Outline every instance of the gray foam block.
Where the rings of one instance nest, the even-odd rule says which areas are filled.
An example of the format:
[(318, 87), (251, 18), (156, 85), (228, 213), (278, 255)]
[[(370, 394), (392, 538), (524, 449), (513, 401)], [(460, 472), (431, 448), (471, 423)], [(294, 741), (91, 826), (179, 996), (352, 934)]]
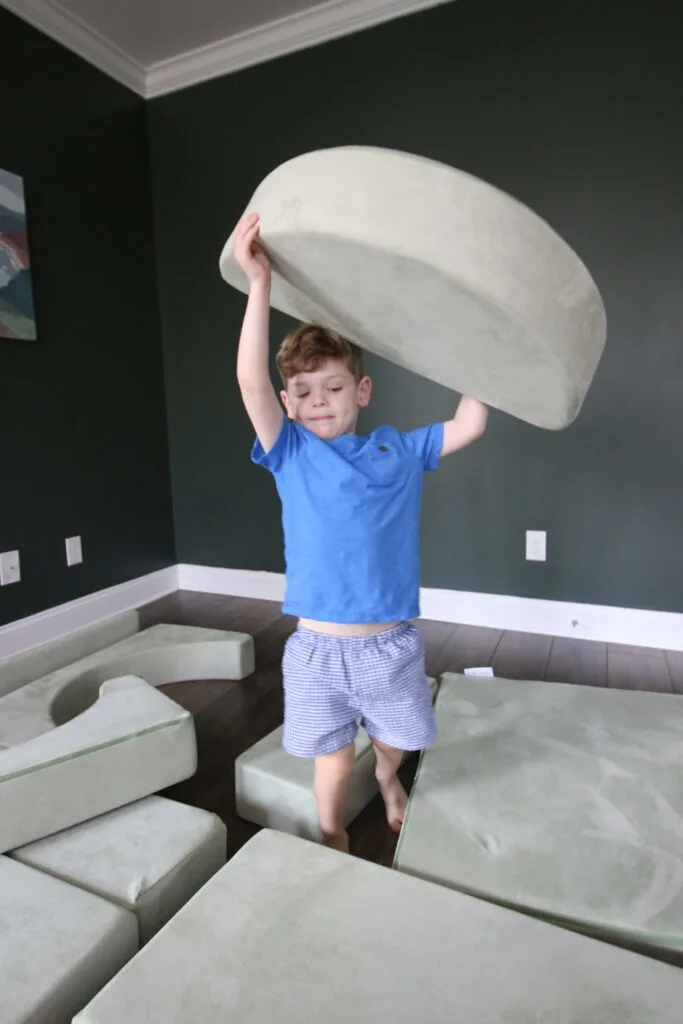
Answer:
[(683, 964), (683, 696), (530, 681), (470, 678), (450, 673), (442, 676), (436, 704), (438, 739), (421, 757), (393, 864), (399, 870), (518, 908), (545, 918)]
[(432, 1024), (529, 1024), (540, 1021), (567, 1024), (680, 1024), (683, 1001), (683, 971), (513, 912), (288, 835), (265, 830), (245, 845), (75, 1019), (75, 1024), (128, 1024), (144, 1017), (145, 1024), (261, 1024), (275, 1020), (281, 1024), (375, 1024), (379, 1019), (405, 1024), (428, 1021)]

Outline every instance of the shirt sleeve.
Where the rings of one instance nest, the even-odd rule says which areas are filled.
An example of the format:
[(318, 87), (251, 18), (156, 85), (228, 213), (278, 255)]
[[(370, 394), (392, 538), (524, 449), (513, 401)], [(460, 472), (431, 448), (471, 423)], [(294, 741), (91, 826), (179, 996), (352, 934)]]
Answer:
[(297, 454), (301, 445), (301, 438), (296, 426), (287, 416), (283, 415), (281, 429), (273, 446), (266, 454), (259, 439), (255, 439), (251, 453), (251, 458), (254, 463), (262, 466), (274, 474), (278, 473), (289, 460)]
[(406, 450), (419, 460), (426, 471), (432, 471), (437, 469), (443, 444), (444, 430), (444, 424), (440, 422), (406, 432), (402, 436)]

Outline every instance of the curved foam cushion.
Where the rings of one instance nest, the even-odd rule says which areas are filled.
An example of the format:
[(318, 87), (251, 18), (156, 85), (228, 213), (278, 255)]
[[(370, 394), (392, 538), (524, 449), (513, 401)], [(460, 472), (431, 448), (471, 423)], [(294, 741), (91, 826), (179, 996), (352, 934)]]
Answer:
[(539, 682), (480, 679), (447, 674), (442, 677), (436, 704), (437, 739), (421, 759), (393, 864), (396, 868), (584, 930), (604, 939), (647, 949), (653, 954), (683, 962), (683, 696)]
[(70, 1024), (73, 1017), (120, 969), (138, 951), (138, 937), (135, 916), (97, 896), (85, 892), (6, 857), (0, 857), (0, 1020), (5, 1024)]
[[(271, 305), (298, 319), (317, 322), (333, 328), (366, 349), (417, 373), (541, 427), (556, 429), (567, 426), (578, 413), (601, 356), (606, 336), (606, 316), (598, 289), (583, 262), (545, 221), (504, 192), (460, 170), (414, 155), (370, 147), (341, 147), (305, 153), (277, 167), (259, 184), (246, 209), (260, 213), (262, 241), (273, 262)], [(246, 292), (248, 283), (232, 255), (232, 234), (220, 255), (220, 270), (226, 282)]]
[(154, 687), (174, 682), (207, 679), (242, 679), (254, 670), (254, 638), (244, 633), (205, 628), (160, 624), (138, 633), (24, 686), (0, 699), (0, 746), (12, 746), (33, 738), (62, 724), (98, 699), (100, 685), (109, 679), (130, 675), (140, 677)]
[(219, 816), (154, 794), (11, 852), (14, 859), (104, 897), (134, 913), (138, 921), (140, 942), (145, 944), (226, 861), (227, 829)]
[(17, 745), (0, 751), (0, 852), (18, 847), (163, 789), (191, 776), (196, 770), (197, 760), (196, 739), (192, 715), (141, 679), (128, 677), (104, 682), (95, 703), (67, 723)]
[[(132, 609), (33, 648), (4, 656), (0, 662), (0, 697), (17, 689), (22, 686), (107, 647), (138, 632), (139, 628), (139, 613)], [(11, 647), (11, 632), (4, 637), (0, 628), (0, 652)]]
[(246, 844), (119, 974), (76, 1017), (73, 1024), (122, 1024), (144, 1020), (144, 1024), (339, 1024), (372, 1024), (379, 1020), (400, 1024), (542, 1024), (679, 1024), (683, 999), (683, 973), (676, 969), (492, 905), (294, 837), (264, 830)]

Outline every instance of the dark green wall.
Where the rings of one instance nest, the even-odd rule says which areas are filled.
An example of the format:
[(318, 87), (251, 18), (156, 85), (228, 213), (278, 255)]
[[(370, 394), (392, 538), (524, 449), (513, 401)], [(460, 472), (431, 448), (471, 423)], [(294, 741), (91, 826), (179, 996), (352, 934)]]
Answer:
[[(0, 32), (4, 86), (0, 133), (0, 167), (24, 175), (38, 330), (38, 342), (0, 342), (0, 551), (20, 548), (23, 581), (0, 589), (0, 622), (7, 622), (175, 562), (156, 279), (145, 104), (141, 99), (0, 7)], [(66, 568), (63, 538), (80, 533), (86, 558), (82, 566)]]
[[(683, 465), (681, 424), (683, 409), (683, 65), (679, 2), (550, 4), (545, 0), (462, 0), (159, 99), (150, 104), (151, 144), (178, 561), (281, 572), (279, 509), (272, 479), (248, 460), (252, 436), (235, 384), (235, 356), (244, 298), (222, 283), (216, 267), (221, 247), (256, 185), (275, 165), (307, 149), (344, 144), (369, 144), (409, 150), (465, 169), (516, 195), (549, 221), (587, 261), (604, 295), (609, 317), (609, 345), (578, 422), (559, 434), (541, 431), (501, 414), (492, 414), (488, 436), (427, 479), (424, 519), (423, 583), (428, 586), (681, 611), (683, 607)], [(403, 428), (450, 415), (457, 398), (440, 387), (371, 358), (377, 391), (365, 427), (387, 420)], [(525, 529), (547, 529), (550, 559), (544, 564), (524, 561)], [(273, 345), (288, 325), (282, 316), (273, 317)]]

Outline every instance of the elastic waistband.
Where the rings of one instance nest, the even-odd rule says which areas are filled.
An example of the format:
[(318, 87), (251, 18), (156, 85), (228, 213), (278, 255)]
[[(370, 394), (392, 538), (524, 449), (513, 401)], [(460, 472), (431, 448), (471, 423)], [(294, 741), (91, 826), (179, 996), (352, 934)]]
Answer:
[(408, 621), (403, 621), (388, 629), (370, 634), (358, 636), (342, 636), (316, 631), (297, 623), (296, 633), (310, 641), (315, 641), (321, 644), (340, 646), (352, 646), (361, 647), (376, 644), (380, 642), (392, 640), (417, 631), (416, 627)]

